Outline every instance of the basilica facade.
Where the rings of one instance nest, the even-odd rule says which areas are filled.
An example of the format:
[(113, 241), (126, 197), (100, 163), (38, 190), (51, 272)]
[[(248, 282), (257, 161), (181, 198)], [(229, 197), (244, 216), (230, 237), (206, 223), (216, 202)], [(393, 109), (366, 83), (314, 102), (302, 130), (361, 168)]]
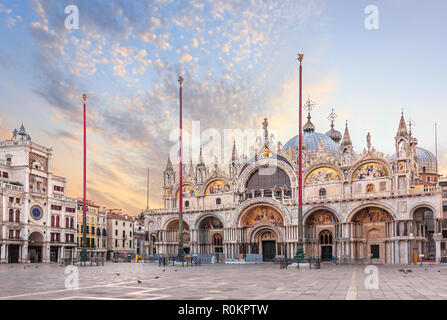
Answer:
[(324, 261), (330, 261), (334, 258), (361, 263), (373, 259), (379, 263), (392, 264), (407, 264), (424, 255), (424, 259), (433, 259), (440, 263), (445, 247), (443, 232), (442, 194), (438, 186), (437, 160), (433, 153), (418, 146), (418, 141), (413, 135), (402, 114), (394, 139), (395, 155), (387, 156), (372, 147), (370, 134), (368, 132), (366, 148), (361, 152), (354, 151), (347, 123), (343, 134), (335, 129), (333, 118), (330, 130), (325, 133), (317, 133), (309, 114), (307, 122), (303, 128), (303, 181), (298, 181), (298, 136), (293, 137), (283, 145), (273, 143), (265, 118), (263, 136), (259, 140), (252, 156), (238, 156), (236, 145), (233, 146), (231, 162), (225, 170), (217, 165), (209, 166), (203, 162), (201, 154), (199, 164), (184, 168), (183, 187), (180, 191), (178, 177), (169, 158), (163, 176), (164, 208), (146, 211), (145, 220), (150, 239), (151, 253), (176, 255), (178, 249), (179, 235), (179, 192), (183, 192), (183, 239), (185, 251), (191, 253), (219, 253), (226, 259), (243, 259), (249, 254), (260, 254), (265, 262), (280, 257), (293, 257), (296, 253), (299, 236), (297, 199), (299, 184), (303, 184), (303, 236), (305, 255), (309, 257), (318, 257)]

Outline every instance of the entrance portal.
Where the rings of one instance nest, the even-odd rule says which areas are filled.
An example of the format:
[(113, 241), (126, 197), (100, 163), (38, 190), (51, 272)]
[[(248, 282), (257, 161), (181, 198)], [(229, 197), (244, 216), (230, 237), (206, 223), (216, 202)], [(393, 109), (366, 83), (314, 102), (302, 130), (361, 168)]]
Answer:
[(264, 240), (263, 242), (262, 240), (262, 245), (263, 261), (266, 262), (271, 262), (276, 255), (276, 241), (268, 240)]
[(332, 259), (332, 246), (328, 245), (329, 246), (321, 246), (321, 257), (322, 261), (331, 261)]
[(19, 261), (19, 245), (9, 245), (8, 248), (8, 263), (18, 263)]
[(42, 246), (29, 246), (29, 250), (28, 248), (29, 254), (29, 258), (31, 263), (38, 263), (42, 262)]

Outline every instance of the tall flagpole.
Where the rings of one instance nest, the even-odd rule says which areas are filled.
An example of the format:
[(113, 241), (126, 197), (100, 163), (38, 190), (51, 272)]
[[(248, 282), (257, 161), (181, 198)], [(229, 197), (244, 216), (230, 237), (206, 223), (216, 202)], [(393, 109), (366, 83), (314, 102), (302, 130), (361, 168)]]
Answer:
[(83, 128), (84, 132), (83, 147), (83, 246), (81, 252), (81, 261), (83, 262), (87, 261), (87, 249), (86, 226), (86, 103), (87, 95), (83, 93), (82, 98), (84, 102), (83, 105)]
[(297, 263), (304, 262), (304, 258), (303, 233), (303, 197), (302, 174), (302, 149), (303, 141), (302, 118), (302, 66), (303, 54), (298, 54), (299, 68), (299, 127), (298, 164), (298, 183), (299, 181), (298, 190), (298, 241), (297, 250), (295, 256)]
[(179, 155), (180, 159), (179, 166), (179, 236), (178, 257), (182, 259), (184, 255), (183, 242), (183, 185), (182, 162), (182, 85), (183, 79), (180, 75), (178, 79), (179, 85), (179, 103), (180, 115), (179, 124), (180, 128), (179, 145)]

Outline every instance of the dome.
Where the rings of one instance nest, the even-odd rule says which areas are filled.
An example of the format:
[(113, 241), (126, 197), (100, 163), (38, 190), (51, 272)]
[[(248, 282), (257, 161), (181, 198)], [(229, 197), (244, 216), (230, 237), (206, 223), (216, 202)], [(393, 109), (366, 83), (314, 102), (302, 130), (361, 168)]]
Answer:
[[(317, 152), (325, 152), (330, 154), (336, 157), (340, 156), (340, 152), (339, 147), (330, 137), (324, 134), (315, 132), (304, 132), (303, 137), (306, 151)], [(298, 148), (299, 136), (297, 135), (289, 140), (282, 148), (282, 152), (286, 152), (292, 148), (296, 150)]]
[(436, 173), (436, 166), (437, 162), (436, 157), (433, 153), (427, 150), (422, 148), (416, 147), (416, 153), (419, 164), (419, 167), (422, 172), (432, 173)]
[(327, 132), (326, 133), (327, 136), (331, 138), (334, 142), (338, 143), (342, 140), (342, 136), (341, 132), (338, 131), (332, 128), (332, 129)]

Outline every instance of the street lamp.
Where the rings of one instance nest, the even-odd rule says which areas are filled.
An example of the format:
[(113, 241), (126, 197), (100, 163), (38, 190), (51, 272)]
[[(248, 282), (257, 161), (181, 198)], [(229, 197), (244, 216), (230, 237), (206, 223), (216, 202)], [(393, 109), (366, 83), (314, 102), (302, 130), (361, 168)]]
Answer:
[(86, 244), (87, 240), (86, 235), (86, 103), (87, 95), (83, 93), (82, 98), (84, 102), (83, 105), (83, 120), (84, 130), (83, 153), (83, 246), (81, 252), (81, 262), (86, 262), (87, 260), (87, 249)]
[(302, 66), (303, 54), (298, 54), (299, 68), (299, 139), (298, 148), (299, 152), (298, 167), (298, 180), (299, 184), (298, 186), (299, 190), (298, 195), (298, 229), (299, 236), (295, 258), (297, 261), (297, 263), (304, 262), (305, 254), (304, 256), (303, 235), (303, 197), (302, 174), (302, 147), (303, 141), (302, 118)]

